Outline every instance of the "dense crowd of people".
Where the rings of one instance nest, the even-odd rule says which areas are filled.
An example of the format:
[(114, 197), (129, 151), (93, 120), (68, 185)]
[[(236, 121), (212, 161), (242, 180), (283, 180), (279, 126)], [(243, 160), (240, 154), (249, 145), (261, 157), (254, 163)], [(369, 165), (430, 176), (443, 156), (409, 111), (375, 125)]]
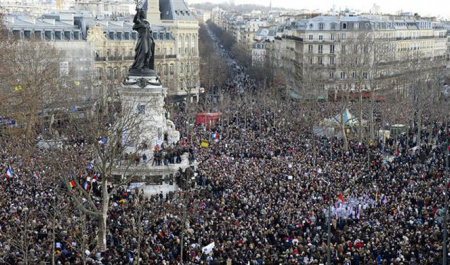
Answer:
[[(166, 194), (146, 197), (138, 190), (130, 191), (123, 187), (109, 187), (117, 190), (111, 201), (108, 220), (107, 251), (99, 251), (96, 247), (96, 220), (79, 212), (67, 212), (67, 208), (74, 206), (69, 196), (65, 195), (65, 183), (49, 183), (51, 169), (41, 161), (46, 150), (38, 150), (36, 154), (24, 160), (6, 145), (2, 145), (2, 173), (0, 223), (0, 263), (15, 264), (45, 264), (54, 259), (57, 264), (82, 264), (83, 259), (89, 264), (136, 264), (139, 259), (141, 264), (180, 264), (183, 243), (183, 264), (325, 264), (327, 256), (328, 216), (330, 211), (331, 260), (333, 264), (441, 264), (442, 259), (445, 177), (445, 145), (450, 135), (443, 122), (433, 123), (432, 135), (422, 134), (424, 140), (432, 136), (431, 144), (424, 144), (421, 149), (410, 148), (416, 145), (417, 128), (411, 128), (407, 134), (368, 146), (350, 140), (350, 150), (342, 150), (342, 140), (337, 138), (312, 137), (292, 122), (279, 123), (277, 112), (267, 109), (263, 112), (256, 110), (248, 115), (248, 119), (231, 114), (229, 120), (207, 129), (201, 126), (191, 129), (193, 136), (191, 151), (200, 163), (194, 178), (187, 177), (184, 181), (191, 182), (189, 188)], [(208, 139), (210, 145), (206, 148), (200, 145), (202, 139)], [(14, 175), (6, 179), (6, 169), (13, 169)], [(97, 186), (92, 188), (97, 199), (101, 196)], [(211, 244), (215, 245), (209, 252), (202, 248)], [(55, 242), (55, 252), (51, 251), (51, 242)], [(185, 137), (187, 132), (180, 128)]]
[[(351, 138), (347, 151), (342, 138), (313, 135), (304, 118), (310, 106), (299, 106), (296, 102), (268, 99), (263, 102), (246, 98), (246, 92), (252, 93), (256, 85), (241, 71), (223, 89), (233, 94), (235, 104), (224, 109), (222, 120), (212, 125), (186, 128), (187, 116), (182, 113), (174, 119), (181, 133), (183, 143), (165, 143), (155, 148), (153, 157), (123, 157), (137, 164), (152, 159), (152, 164), (158, 166), (180, 163), (182, 154), (188, 152), (190, 159), (199, 162), (198, 169), (178, 173), (177, 178), (180, 190), (146, 197), (142, 190), (106, 183), (111, 196), (108, 210), (106, 250), (98, 248), (99, 221), (82, 211), (69, 194), (89, 192), (93, 203), (100, 208), (102, 197), (101, 184), (104, 176), (98, 175), (90, 164), (92, 158), (82, 137), (67, 151), (79, 154), (78, 176), (70, 176), (69, 181), (62, 181), (52, 164), (46, 164), (47, 149), (37, 149), (27, 155), (18, 153), (14, 146), (2, 139), (0, 146), (1, 159), (0, 208), (0, 264), (255, 264), (326, 264), (329, 249), (332, 264), (442, 264), (444, 220), (444, 200), (447, 189), (446, 157), (450, 131), (446, 125), (448, 121), (425, 117), (424, 122), (432, 130), (423, 130), (419, 138), (417, 123), (401, 135), (364, 144)], [(321, 103), (313, 106), (324, 115), (334, 115), (337, 109), (330, 103)]]

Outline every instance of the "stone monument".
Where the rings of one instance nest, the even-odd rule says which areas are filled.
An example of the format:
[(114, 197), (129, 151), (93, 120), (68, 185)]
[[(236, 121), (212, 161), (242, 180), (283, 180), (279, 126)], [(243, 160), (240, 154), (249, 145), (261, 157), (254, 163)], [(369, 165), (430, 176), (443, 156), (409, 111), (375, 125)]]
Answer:
[[(174, 123), (167, 118), (167, 112), (164, 106), (168, 88), (164, 88), (157, 73), (154, 68), (154, 56), (155, 46), (150, 25), (146, 19), (145, 11), (141, 8), (136, 8), (137, 12), (134, 18), (134, 24), (133, 29), (138, 31), (138, 38), (135, 49), (135, 60), (123, 82), (119, 90), (122, 107), (132, 111), (140, 116), (139, 136), (130, 143), (126, 143), (125, 148), (125, 152), (132, 154), (138, 154), (141, 158), (145, 157), (147, 162), (143, 161), (129, 170), (133, 175), (145, 177), (156, 176), (165, 178), (173, 175), (181, 168), (184, 172), (184, 169), (190, 166), (187, 153), (183, 155), (181, 163), (158, 166), (153, 166), (153, 154), (155, 147), (160, 145), (164, 142), (169, 144), (177, 142), (180, 138), (180, 134), (175, 128)], [(124, 169), (118, 168), (115, 172), (116, 175), (123, 175), (128, 174)], [(155, 180), (158, 184), (161, 181)], [(142, 148), (143, 144), (147, 148)]]

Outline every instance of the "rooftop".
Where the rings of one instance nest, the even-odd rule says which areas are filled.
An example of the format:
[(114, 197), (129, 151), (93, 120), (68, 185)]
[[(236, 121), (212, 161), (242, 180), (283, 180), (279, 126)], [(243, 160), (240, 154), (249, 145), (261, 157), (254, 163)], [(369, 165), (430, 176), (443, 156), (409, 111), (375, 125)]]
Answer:
[(159, 3), (160, 10), (161, 14), (161, 19), (164, 20), (196, 20), (195, 14), (192, 13), (184, 1), (185, 0), (160, 0)]

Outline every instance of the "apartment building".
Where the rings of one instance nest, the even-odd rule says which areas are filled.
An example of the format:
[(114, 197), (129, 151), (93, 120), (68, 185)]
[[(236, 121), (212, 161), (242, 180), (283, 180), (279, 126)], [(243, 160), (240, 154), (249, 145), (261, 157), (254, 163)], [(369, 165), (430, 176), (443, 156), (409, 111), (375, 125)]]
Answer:
[[(445, 65), (446, 44), (447, 38), (446, 30), (437, 22), (429, 19), (411, 18), (405, 19), (382, 17), (354, 17), (319, 16), (295, 22), (291, 28), (285, 31), (281, 38), (277, 38), (272, 48), (273, 61), (284, 60), (292, 60), (297, 63), (278, 62), (276, 66), (283, 66), (279, 71), (294, 72), (298, 76), (310, 75), (312, 70), (316, 76), (324, 81), (324, 89), (356, 89), (356, 80), (366, 89), (375, 84), (374, 79), (383, 79), (390, 82), (404, 76), (410, 71), (408, 62), (415, 59), (433, 58), (433, 64), (429, 65), (430, 69), (420, 69), (424, 71), (441, 68)], [(377, 89), (382, 83), (376, 82)], [(293, 70), (292, 65), (297, 65)], [(285, 55), (291, 53), (290, 57)]]

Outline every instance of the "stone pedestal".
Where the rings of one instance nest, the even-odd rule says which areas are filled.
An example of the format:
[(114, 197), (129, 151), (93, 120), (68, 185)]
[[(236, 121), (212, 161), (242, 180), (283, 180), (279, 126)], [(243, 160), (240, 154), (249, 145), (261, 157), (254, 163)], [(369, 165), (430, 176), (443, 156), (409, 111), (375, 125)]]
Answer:
[[(137, 154), (142, 158), (144, 154), (147, 158), (147, 162), (141, 161), (135, 164), (126, 163), (118, 166), (112, 173), (119, 182), (125, 178), (131, 176), (135, 177), (133, 185), (139, 184), (140, 189), (143, 188), (145, 195), (150, 195), (161, 192), (165, 193), (170, 190), (177, 190), (178, 188), (175, 183), (174, 178), (177, 172), (181, 169), (182, 171), (191, 166), (196, 167), (198, 163), (190, 163), (186, 152), (181, 158), (182, 163), (156, 166), (152, 166), (154, 147), (164, 142), (174, 143), (180, 140), (180, 134), (175, 128), (174, 123), (167, 118), (164, 106), (167, 93), (167, 89), (162, 86), (158, 76), (154, 70), (130, 70), (130, 73), (121, 85), (120, 92), (120, 96), (124, 112), (137, 114), (139, 127), (134, 129), (138, 132), (136, 137), (128, 137), (134, 139), (131, 141), (125, 141), (125, 152), (132, 154)], [(144, 143), (148, 148), (141, 149)], [(128, 133), (132, 134), (131, 129)], [(166, 188), (170, 185), (170, 189)]]
[(180, 133), (176, 130), (173, 122), (166, 118), (166, 111), (164, 107), (165, 99), (167, 95), (167, 88), (163, 87), (155, 71), (148, 70), (144, 73), (135, 73), (131, 71), (128, 76), (121, 85), (120, 93), (122, 103), (122, 107), (139, 114), (138, 116), (140, 119), (139, 136), (131, 142), (126, 143), (126, 152), (131, 153), (135, 153), (138, 147), (143, 144), (147, 145), (147, 149), (138, 151), (141, 155), (145, 154), (150, 165), (153, 158), (153, 152), (155, 145), (159, 145), (165, 141), (172, 143), (179, 141), (180, 137)]

